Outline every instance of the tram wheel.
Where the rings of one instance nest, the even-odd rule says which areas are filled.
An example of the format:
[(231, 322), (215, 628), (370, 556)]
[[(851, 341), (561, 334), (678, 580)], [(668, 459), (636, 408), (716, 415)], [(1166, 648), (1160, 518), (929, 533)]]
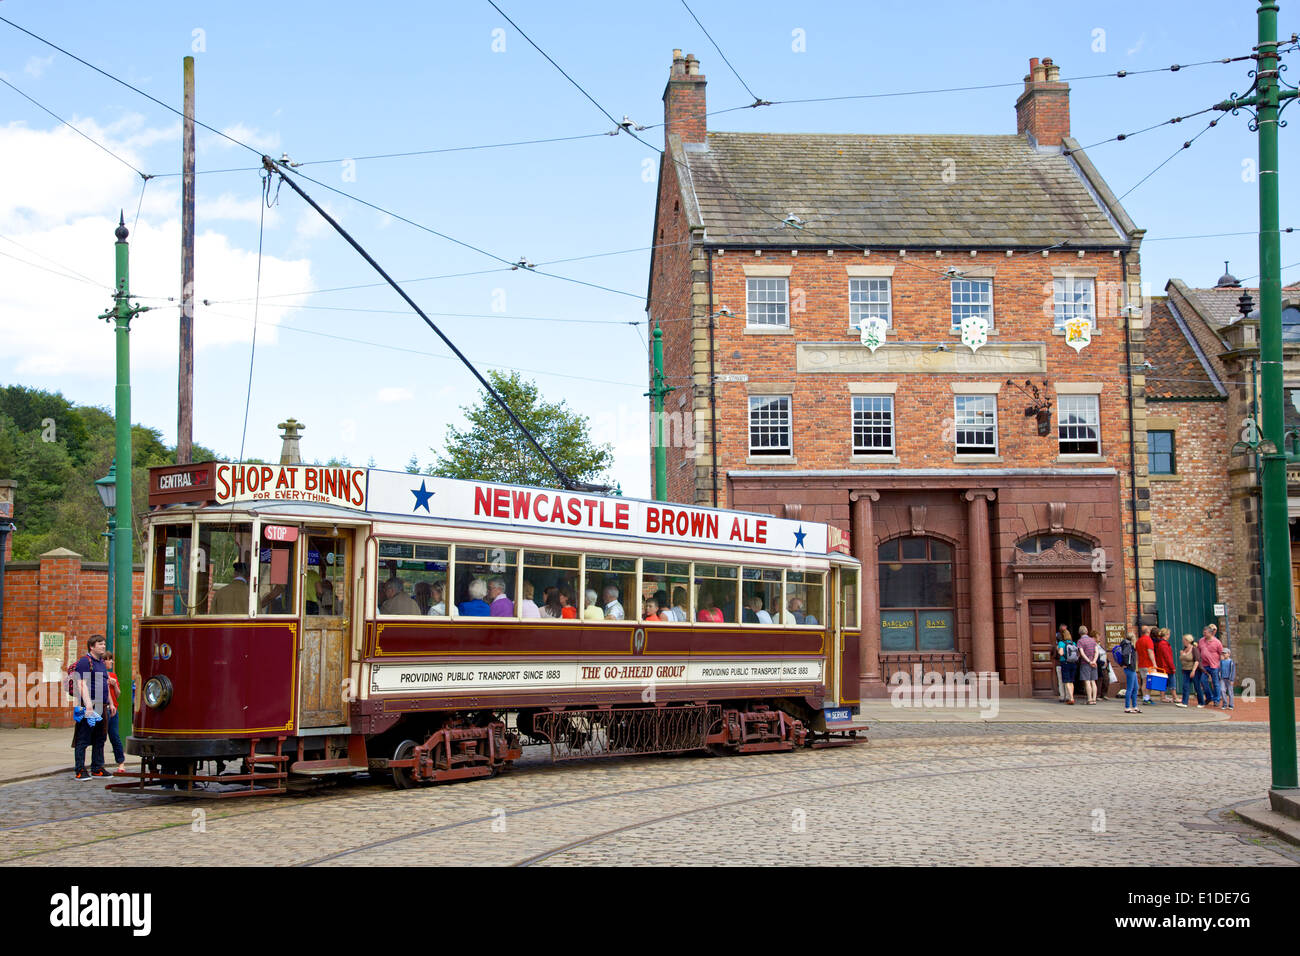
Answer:
[[(391, 768), (391, 773), (394, 785), (398, 789), (412, 789), (416, 787), (416, 783), (412, 777), (410, 770), (406, 768)], [(415, 741), (406, 739), (398, 745), (392, 758), (394, 760), (406, 760), (411, 758), (417, 745)]]

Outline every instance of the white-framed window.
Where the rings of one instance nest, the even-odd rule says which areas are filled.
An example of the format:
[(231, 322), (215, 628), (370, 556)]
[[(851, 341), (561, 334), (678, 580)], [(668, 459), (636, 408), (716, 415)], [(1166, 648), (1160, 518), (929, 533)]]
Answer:
[(895, 449), (894, 436), (893, 395), (853, 395), (852, 403), (853, 454), (858, 455), (893, 455)]
[(749, 396), (749, 455), (792, 455), (790, 396), (756, 396)]
[(891, 279), (887, 277), (849, 278), (850, 329), (859, 329), (864, 318), (878, 317), (883, 319), (888, 327), (892, 327)]
[(1055, 278), (1053, 282), (1054, 329), (1063, 330), (1067, 321), (1078, 318), (1087, 318), (1095, 328), (1096, 324), (1095, 307), (1095, 280), (1088, 277), (1067, 276)]
[(1080, 454), (1097, 455), (1101, 454), (1099, 431), (1099, 396), (1094, 394), (1058, 395), (1058, 434), (1060, 454)]
[(989, 329), (993, 330), (994, 322), (992, 303), (992, 280), (988, 278), (964, 278), (951, 280), (951, 324), (954, 331), (960, 330), (962, 320), (969, 316), (981, 316), (987, 319)]
[(747, 277), (747, 325), (751, 327), (762, 327), (789, 328), (789, 310), (788, 277)]
[(955, 415), (955, 449), (957, 455), (993, 455), (997, 453), (997, 402), (994, 394), (955, 395), (954, 405)]

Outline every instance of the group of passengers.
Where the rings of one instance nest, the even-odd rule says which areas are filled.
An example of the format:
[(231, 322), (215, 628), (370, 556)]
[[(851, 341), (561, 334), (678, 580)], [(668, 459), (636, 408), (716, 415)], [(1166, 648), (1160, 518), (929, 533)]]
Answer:
[[(466, 599), (455, 605), (456, 613), (464, 617), (512, 617), (563, 620), (624, 620), (626, 615), (618, 585), (607, 584), (599, 590), (587, 588), (581, 616), (574, 602), (574, 588), (565, 581), (543, 587), (541, 605), (535, 602), (535, 587), (532, 581), (524, 580), (518, 609), (509, 594), (509, 586), (504, 576), (472, 577), (466, 588)], [(382, 584), (380, 610), (383, 615), (419, 616), (447, 616), (444, 583), (437, 581), (416, 582), (412, 595), (406, 594), (403, 582), (392, 569), (391, 576)], [(741, 619), (742, 623), (818, 625), (817, 617), (805, 612), (804, 598), (792, 595), (787, 603), (787, 613), (774, 620), (761, 593), (754, 592), (745, 598)], [(685, 622), (689, 620), (686, 587), (673, 587), (671, 599), (666, 589), (660, 588), (642, 600), (643, 620), (647, 622)], [(700, 589), (695, 620), (705, 623), (723, 623), (734, 620), (734, 603), (728, 602), (719, 607), (709, 589)]]

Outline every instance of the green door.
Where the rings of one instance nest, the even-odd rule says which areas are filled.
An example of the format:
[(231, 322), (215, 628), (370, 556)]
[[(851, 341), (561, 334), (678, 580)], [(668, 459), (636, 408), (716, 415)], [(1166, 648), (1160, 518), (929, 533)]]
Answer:
[(1182, 635), (1189, 633), (1198, 641), (1203, 628), (1216, 620), (1213, 614), (1213, 606), (1217, 600), (1217, 578), (1213, 573), (1188, 563), (1159, 559), (1155, 564), (1157, 610), (1159, 626), (1170, 629), (1170, 642), (1175, 658), (1177, 690), (1181, 694), (1183, 677), (1178, 667), (1178, 654), (1182, 646)]

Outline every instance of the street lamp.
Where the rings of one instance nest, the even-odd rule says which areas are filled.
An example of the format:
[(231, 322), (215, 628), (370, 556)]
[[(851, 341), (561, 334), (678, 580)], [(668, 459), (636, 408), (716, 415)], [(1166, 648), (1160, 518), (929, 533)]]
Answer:
[(114, 544), (116, 525), (115, 509), (116, 505), (116, 469), (114, 460), (110, 465), (109, 473), (95, 482), (96, 489), (108, 514), (106, 531), (101, 534), (107, 541), (107, 578), (106, 587), (107, 603), (106, 624), (107, 646), (110, 653), (114, 648), (114, 567), (115, 563)]

